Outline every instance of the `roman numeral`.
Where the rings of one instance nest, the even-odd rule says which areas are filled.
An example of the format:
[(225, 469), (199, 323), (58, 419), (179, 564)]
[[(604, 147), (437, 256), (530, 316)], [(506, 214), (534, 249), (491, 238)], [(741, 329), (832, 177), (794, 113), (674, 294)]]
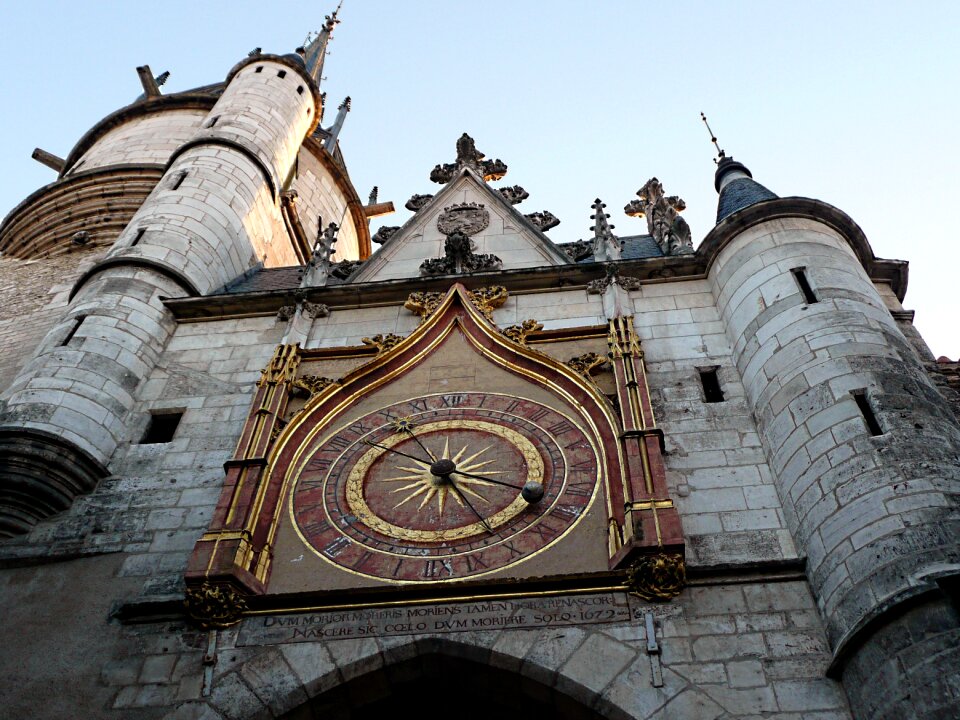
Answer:
[(555, 424), (546, 428), (548, 432), (554, 435), (558, 435), (569, 431), (575, 429), (567, 420), (563, 420)]
[(545, 541), (555, 537), (557, 533), (557, 529), (554, 528), (547, 525), (544, 522), (528, 527), (527, 532), (531, 534), (536, 534), (540, 540)]
[(593, 485), (590, 483), (569, 483), (565, 491), (566, 494), (578, 497), (590, 497), (593, 492)]
[(550, 410), (543, 408), (539, 408), (528, 415), (527, 418), (533, 421), (537, 421), (541, 419), (550, 414)]
[(361, 568), (374, 556), (373, 551), (366, 550), (350, 565), (356, 569)]
[(332, 464), (332, 460), (323, 456), (316, 456), (310, 460), (305, 469), (306, 471), (327, 472), (330, 468)]
[(336, 450), (345, 450), (351, 445), (351, 441), (339, 435), (335, 435), (326, 441), (326, 444)]
[(478, 569), (487, 569), (488, 565), (482, 561), (480, 554), (474, 555), (471, 554), (464, 557), (467, 567), (467, 572), (473, 572)]
[(349, 545), (350, 541), (348, 538), (341, 536), (325, 546), (322, 552), (329, 557), (333, 558), (338, 555)]
[(594, 469), (595, 467), (594, 461), (592, 459), (588, 459), (575, 463), (571, 464), (570, 469), (574, 471), (581, 472), (589, 471)]
[(451, 564), (449, 560), (432, 559), (424, 561), (423, 577), (438, 578), (445, 572), (447, 576), (452, 576), (453, 572)]
[(423, 399), (417, 399), (408, 401), (408, 405), (415, 410), (421, 412), (425, 412), (427, 409), (427, 400)]
[(553, 510), (553, 514), (561, 518), (574, 519), (578, 517), (581, 511), (580, 508), (564, 505), (559, 505)]
[(519, 400), (512, 400), (506, 407), (504, 411), (510, 413), (514, 412), (523, 402)]
[(510, 551), (511, 555), (510, 556), (511, 559), (516, 556), (519, 556), (523, 554), (522, 551), (516, 548), (513, 542), (509, 541), (502, 543), (506, 549)]
[(439, 397), (445, 407), (454, 407), (462, 404), (467, 400), (466, 395), (460, 394), (452, 394), (448, 395), (443, 395)]

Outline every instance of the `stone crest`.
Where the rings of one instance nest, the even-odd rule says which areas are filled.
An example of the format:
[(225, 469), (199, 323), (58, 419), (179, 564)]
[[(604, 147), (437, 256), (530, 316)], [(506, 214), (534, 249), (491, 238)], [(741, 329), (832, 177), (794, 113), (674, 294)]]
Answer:
[(631, 216), (646, 217), (649, 233), (655, 240), (665, 255), (689, 254), (693, 252), (691, 232), (689, 226), (679, 213), (686, 208), (685, 202), (679, 196), (665, 196), (663, 186), (655, 176), (649, 180), (637, 193), (639, 200), (632, 201), (625, 206), (625, 213)]
[(437, 228), (445, 235), (449, 236), (455, 233), (461, 233), (468, 236), (474, 235), (485, 229), (489, 224), (490, 218), (489, 213), (482, 204), (472, 203), (464, 203), (444, 208), (437, 220)]

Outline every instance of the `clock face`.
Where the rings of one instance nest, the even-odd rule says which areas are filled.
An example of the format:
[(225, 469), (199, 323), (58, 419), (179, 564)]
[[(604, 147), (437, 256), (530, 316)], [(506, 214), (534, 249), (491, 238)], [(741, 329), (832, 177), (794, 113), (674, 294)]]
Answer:
[(354, 573), (395, 582), (435, 582), (483, 575), (526, 560), (564, 536), (582, 517), (596, 495), (600, 463), (593, 442), (570, 418), (555, 409), (531, 400), (490, 393), (467, 392), (425, 396), (383, 407), (313, 441), (294, 468), (290, 512), (300, 538), (324, 559)]

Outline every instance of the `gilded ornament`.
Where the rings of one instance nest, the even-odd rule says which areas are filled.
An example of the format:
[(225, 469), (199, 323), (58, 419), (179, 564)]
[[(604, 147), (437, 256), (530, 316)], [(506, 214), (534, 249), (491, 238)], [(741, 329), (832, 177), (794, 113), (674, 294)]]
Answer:
[(256, 385), (260, 386), (264, 383), (292, 382), (300, 362), (299, 345), (295, 344), (280, 344), (276, 348), (270, 361), (263, 371)]
[(489, 320), (493, 323), (493, 311), (503, 305), (506, 301), (508, 297), (508, 292), (506, 288), (502, 286), (490, 286), (467, 292), (468, 296), (476, 308)]
[(205, 582), (199, 586), (191, 586), (187, 588), (184, 602), (187, 613), (191, 618), (198, 622), (203, 629), (222, 629), (235, 624), (241, 620), (243, 614), (247, 609), (246, 599), (233, 588), (227, 585), (218, 585)]
[(370, 338), (361, 338), (364, 345), (376, 347), (378, 355), (383, 353), (391, 349), (400, 343), (404, 338), (403, 336), (391, 333), (385, 334), (377, 334)]
[(634, 320), (632, 315), (615, 317), (609, 321), (608, 340), (609, 356), (614, 359), (632, 356), (642, 360), (644, 354), (634, 327)]
[(293, 380), (292, 387), (292, 391), (294, 395), (310, 397), (320, 392), (327, 387), (336, 383), (336, 380), (324, 376), (308, 375), (304, 375)]
[(527, 342), (527, 336), (532, 333), (542, 330), (544, 326), (534, 319), (528, 319), (519, 324), (510, 326), (504, 329), (501, 333), (518, 344), (526, 346)]
[(591, 352), (576, 357), (570, 358), (565, 364), (576, 372), (589, 379), (594, 371), (607, 363), (607, 359), (595, 353)]
[(667, 601), (679, 595), (686, 582), (685, 560), (681, 554), (659, 553), (642, 557), (627, 570), (627, 582), (630, 593), (646, 601)]
[(424, 320), (432, 314), (440, 305), (444, 297), (444, 293), (436, 292), (414, 292), (409, 295), (407, 300), (404, 305), (405, 308), (418, 315)]

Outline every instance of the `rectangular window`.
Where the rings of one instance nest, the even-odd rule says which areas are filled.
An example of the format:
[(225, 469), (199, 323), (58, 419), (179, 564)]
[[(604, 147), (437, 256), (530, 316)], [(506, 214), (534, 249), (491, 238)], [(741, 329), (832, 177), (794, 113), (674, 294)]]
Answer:
[(875, 415), (865, 390), (854, 390), (852, 394), (861, 412), (868, 430), (872, 436), (882, 435), (883, 431)]
[(134, 238), (130, 243), (129, 247), (134, 247), (140, 242), (143, 237), (145, 233), (145, 228), (139, 228)]
[(140, 444), (150, 444), (169, 443), (173, 438), (184, 413), (177, 411), (157, 411), (151, 413), (150, 420), (146, 431)]
[(804, 297), (806, 304), (812, 304), (817, 303), (818, 299), (808, 280), (804, 267), (790, 269), (800, 290)]
[(63, 340), (60, 344), (60, 346), (67, 346), (70, 342), (76, 333), (79, 329), (85, 319), (85, 316), (79, 316), (74, 319), (74, 323), (73, 325)]
[(710, 403), (723, 402), (725, 398), (719, 383), (717, 372), (718, 367), (712, 367), (708, 368), (698, 368), (699, 375), (705, 402)]
[(210, 128), (214, 127), (217, 123), (219, 119), (220, 116), (215, 116), (208, 122), (206, 128)]
[(177, 190), (181, 186), (188, 174), (185, 170), (179, 173), (179, 174), (173, 185), (171, 187), (172, 190)]
[(281, 70), (277, 72), (277, 77), (283, 79), (281, 78), (285, 78), (286, 74), (286, 72), (285, 70)]

